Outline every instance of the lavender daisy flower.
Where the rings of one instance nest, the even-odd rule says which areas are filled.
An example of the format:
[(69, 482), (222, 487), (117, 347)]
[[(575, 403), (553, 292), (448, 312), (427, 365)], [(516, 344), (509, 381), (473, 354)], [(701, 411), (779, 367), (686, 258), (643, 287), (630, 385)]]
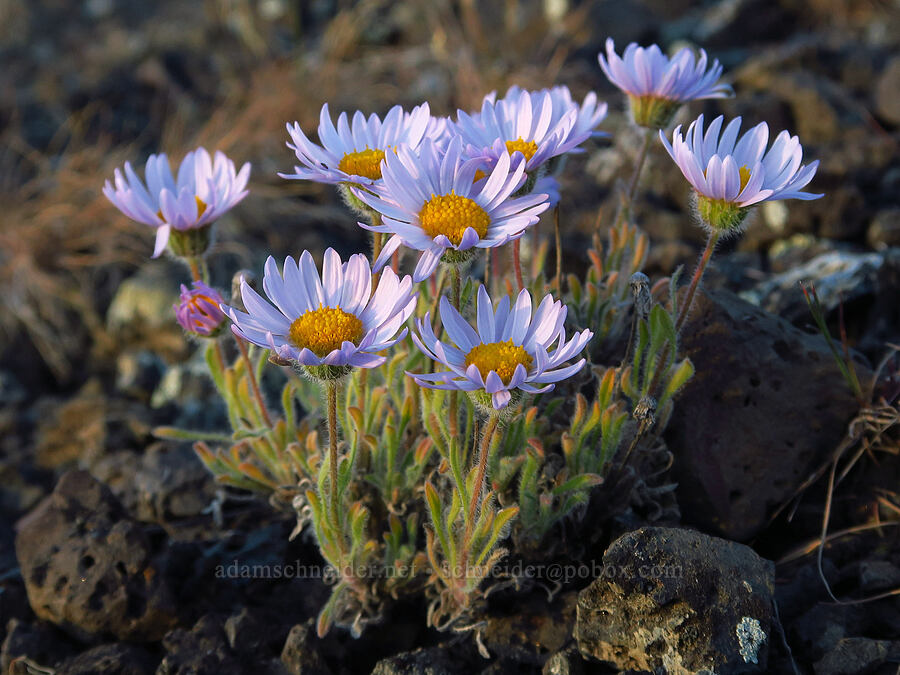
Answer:
[(222, 297), (218, 292), (201, 281), (193, 281), (193, 289), (189, 289), (183, 284), (181, 285), (180, 302), (173, 306), (178, 323), (189, 333), (204, 337), (215, 337), (221, 330), (226, 318), (219, 306), (224, 302)]
[(759, 123), (738, 139), (741, 117), (735, 118), (722, 130), (724, 116), (716, 117), (704, 134), (704, 118), (701, 114), (682, 137), (680, 126), (675, 129), (671, 145), (661, 130), (660, 137), (668, 152), (696, 193), (698, 211), (703, 222), (718, 230), (733, 230), (739, 228), (752, 206), (763, 201), (790, 199), (813, 200), (824, 196), (801, 191), (815, 175), (819, 161), (802, 166), (802, 149), (798, 137), (783, 131), (778, 134), (770, 149), (766, 152), (769, 130), (766, 123)]
[(372, 368), (382, 364), (386, 358), (378, 354), (406, 337), (407, 329), (397, 332), (415, 309), (417, 293), (413, 291), (409, 275), (401, 279), (389, 268), (382, 274), (375, 292), (371, 293), (372, 273), (365, 255), (355, 254), (342, 264), (339, 254), (330, 248), (325, 252), (322, 275), (318, 271), (309, 252), (304, 250), (297, 263), (292, 257), (286, 257), (281, 273), (272, 257), (266, 261), (263, 285), (269, 303), (242, 280), (241, 293), (246, 312), (224, 305), (223, 309), (233, 322), (233, 332), (254, 344), (271, 349), (277, 356), (302, 366), (310, 375), (319, 379), (335, 379), (349, 373), (353, 367)]
[[(466, 143), (468, 156), (481, 158), (488, 166), (494, 166), (502, 155), (520, 153), (526, 161), (525, 169), (531, 180), (536, 178), (536, 170), (549, 160), (573, 150), (590, 136), (590, 131), (575, 128), (579, 120), (580, 108), (573, 106), (563, 112), (559, 107), (559, 100), (557, 96), (556, 118), (554, 114), (554, 97), (549, 91), (531, 92), (520, 90), (505, 98), (495, 102), (490, 95), (485, 98), (480, 112), (472, 115), (459, 110), (456, 130)], [(532, 182), (525, 191), (534, 186)]]
[[(573, 375), (585, 365), (584, 358), (569, 366), (562, 365), (581, 351), (594, 334), (589, 330), (583, 330), (567, 342), (564, 325), (567, 307), (547, 294), (532, 315), (532, 297), (526, 289), (521, 291), (511, 308), (509, 296), (504, 296), (495, 308), (485, 288), (480, 286), (477, 298), (477, 330), (467, 323), (445, 297), (441, 299), (440, 310), (442, 325), (453, 343), (440, 342), (433, 331), (428, 314), (416, 323), (418, 334), (412, 336), (417, 347), (428, 357), (446, 366), (451, 370), (430, 374), (407, 373), (421, 386), (470, 392), (481, 405), (500, 411), (518, 400), (522, 392), (537, 394), (552, 390), (557, 382)], [(554, 341), (557, 347), (551, 351)]]
[(707, 53), (701, 49), (699, 58), (695, 59), (694, 53), (689, 48), (681, 48), (670, 60), (655, 44), (646, 49), (630, 42), (621, 58), (614, 52), (614, 41), (610, 37), (606, 42), (606, 59), (601, 52), (598, 59), (603, 72), (612, 83), (627, 94), (635, 123), (644, 127), (660, 129), (668, 125), (675, 113), (682, 104), (692, 100), (734, 96), (730, 85), (717, 82), (722, 72), (722, 67), (716, 59), (707, 72)]
[(423, 252), (414, 272), (413, 280), (419, 282), (429, 277), (442, 259), (449, 264), (461, 264), (469, 260), (477, 248), (493, 248), (520, 237), (528, 227), (537, 223), (539, 214), (548, 208), (547, 194), (533, 194), (514, 199), (509, 198), (524, 182), (525, 163), (520, 157), (511, 170), (511, 157), (504, 151), (485, 180), (474, 181), (480, 162), (464, 160), (461, 141), (458, 137), (451, 140), (445, 154), (430, 139), (423, 143), (417, 156), (404, 146), (384, 157), (383, 182), (373, 193), (355, 188), (354, 194), (372, 209), (382, 214), (382, 225), (359, 225), (372, 231), (392, 234), (374, 265), (376, 271), (381, 269), (401, 244)]
[(185, 156), (178, 170), (177, 180), (173, 177), (166, 154), (152, 155), (147, 160), (145, 170), (146, 188), (127, 161), (124, 166), (124, 176), (119, 169), (115, 169), (115, 187), (107, 180), (103, 189), (104, 195), (128, 217), (157, 229), (153, 258), (158, 257), (169, 246), (174, 254), (183, 257), (195, 257), (203, 254), (209, 245), (209, 225), (248, 195), (246, 188), (251, 164), (245, 163), (239, 172), (235, 171), (234, 163), (221, 152), (216, 152), (213, 161), (205, 149), (201, 147)]
[(295, 166), (293, 174), (279, 174), (282, 178), (311, 180), (329, 184), (353, 183), (363, 185), (371, 185), (381, 180), (381, 162), (386, 152), (405, 145), (414, 150), (424, 138), (429, 127), (439, 126), (430, 115), (428, 103), (424, 103), (407, 113), (401, 106), (394, 106), (382, 121), (375, 113), (366, 118), (361, 111), (355, 111), (351, 123), (345, 111), (338, 116), (337, 127), (332, 123), (327, 102), (321, 109), (318, 133), (321, 146), (309, 141), (298, 122), (286, 126), (294, 144), (287, 143), (303, 166)]
[[(571, 140), (576, 146), (589, 138), (597, 138), (607, 136), (606, 132), (597, 131), (597, 128), (607, 116), (608, 108), (607, 103), (598, 103), (596, 92), (589, 92), (580, 106), (574, 99), (568, 87), (563, 85), (558, 85), (551, 88), (529, 93), (534, 97), (549, 94), (552, 104), (551, 127), (561, 121), (570, 110), (577, 110), (576, 120), (571, 132)], [(522, 90), (516, 85), (512, 85), (502, 99), (514, 101), (521, 95)], [(567, 153), (579, 153), (585, 151), (579, 147), (572, 147)]]

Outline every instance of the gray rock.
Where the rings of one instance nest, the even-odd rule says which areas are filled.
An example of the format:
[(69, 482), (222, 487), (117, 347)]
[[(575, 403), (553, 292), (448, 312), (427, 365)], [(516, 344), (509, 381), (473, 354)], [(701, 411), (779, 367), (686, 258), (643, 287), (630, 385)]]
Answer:
[[(725, 291), (697, 294), (693, 313), (682, 333), (681, 353), (691, 359), (697, 371), (677, 399), (676, 408), (665, 434), (667, 445), (675, 456), (674, 477), (679, 484), (677, 495), (684, 520), (736, 540), (747, 540), (764, 528), (771, 513), (784, 502), (845, 436), (847, 423), (859, 409), (821, 336), (808, 334)], [(859, 369), (860, 380), (866, 380), (866, 370)]]
[(133, 477), (137, 498), (137, 517), (141, 520), (159, 522), (200, 515), (208, 506), (215, 495), (214, 480), (191, 449), (185, 445), (171, 446), (159, 442), (148, 448), (141, 460), (141, 466)]
[(745, 546), (688, 530), (665, 528), (643, 528), (616, 539), (603, 556), (603, 574), (578, 595), (575, 635), (581, 655), (611, 664), (616, 668), (649, 671), (660, 669), (672, 675), (709, 672), (725, 675), (736, 673), (765, 672), (773, 620), (774, 565)]
[(213, 615), (204, 615), (190, 631), (176, 629), (168, 633), (162, 641), (167, 653), (156, 671), (156, 675), (239, 675), (246, 671), (229, 648), (226, 635), (223, 629), (221, 619)]
[(868, 227), (866, 235), (867, 243), (874, 248), (879, 249), (887, 247), (895, 247), (900, 246), (900, 208), (896, 207), (891, 207), (877, 212)]
[(570, 641), (575, 618), (576, 593), (568, 592), (557, 596), (548, 607), (544, 593), (521, 598), (512, 612), (492, 613), (487, 616), (483, 639), (488, 652), (493, 656), (510, 658), (518, 662), (542, 665), (549, 655), (561, 649)]
[(812, 666), (816, 675), (862, 675), (873, 672), (875, 668), (887, 661), (892, 651), (896, 654), (897, 650), (895, 645), (889, 641), (859, 637), (841, 639), (834, 647)]
[(176, 622), (172, 592), (162, 575), (149, 540), (140, 525), (131, 519), (106, 486), (84, 471), (70, 471), (62, 476), (52, 494), (39, 504), (33, 512), (19, 521), (15, 547), (31, 606), (37, 616), (50, 621), (83, 641), (92, 641), (103, 635), (112, 635), (122, 640), (151, 641), (160, 639)]
[(96, 647), (65, 661), (56, 671), (56, 675), (95, 675), (99, 674), (112, 675), (152, 675), (156, 668), (158, 657), (154, 659), (147, 650), (137, 646), (119, 643), (103, 645)]
[(89, 462), (102, 456), (107, 442), (107, 416), (109, 409), (109, 402), (98, 379), (92, 378), (72, 397), (64, 402), (55, 397), (45, 397), (38, 405), (38, 423), (34, 462), (41, 468), (53, 468), (68, 467), (80, 461)]
[(14, 406), (24, 401), (27, 395), (25, 389), (14, 374), (6, 370), (0, 370), (0, 405), (5, 406)]
[(41, 623), (31, 623), (15, 618), (9, 620), (6, 626), (6, 636), (0, 648), (0, 673), (11, 673), (10, 665), (14, 660), (24, 658), (45, 667), (53, 667), (75, 652), (75, 647), (65, 639), (64, 635), (52, 625)]
[(320, 651), (315, 629), (314, 620), (311, 619), (304, 623), (293, 626), (286, 640), (281, 653), (282, 664), (291, 675), (331, 675), (331, 671), (328, 667)]
[(835, 310), (841, 302), (846, 303), (862, 297), (876, 294), (878, 273), (884, 264), (884, 256), (879, 253), (854, 253), (843, 251), (832, 251), (815, 257), (805, 264), (796, 266), (788, 271), (773, 276), (740, 294), (741, 298), (777, 315), (792, 321), (809, 316), (809, 310), (800, 286), (800, 282), (812, 282), (825, 312)]
[(900, 586), (900, 567), (886, 560), (872, 560), (860, 562), (860, 572), (859, 577), (861, 589), (866, 592), (870, 592), (881, 591)]
[(442, 646), (436, 646), (403, 653), (381, 660), (377, 663), (372, 671), (371, 675), (457, 675), (474, 672), (471, 668), (454, 656), (454, 651)]
[(153, 443), (141, 455), (128, 451), (119, 451), (106, 456), (91, 467), (91, 473), (107, 485), (133, 516), (141, 521), (165, 523), (180, 519), (198, 516), (208, 507), (215, 495), (215, 487), (213, 479), (190, 448), (183, 445), (172, 446), (166, 443)]
[(810, 656), (812, 660), (817, 660), (836, 647), (839, 642), (848, 636), (848, 627), (863, 627), (864, 612), (859, 606), (817, 603), (790, 625), (791, 644)]
[(127, 350), (118, 355), (116, 362), (116, 388), (120, 391), (129, 396), (145, 402), (149, 402), (151, 395), (159, 384), (166, 370), (166, 365), (158, 355), (147, 350)]
[(176, 280), (183, 277), (182, 271), (177, 269), (173, 263), (166, 264), (156, 260), (146, 265), (135, 275), (120, 283), (107, 311), (106, 321), (109, 331), (120, 343), (162, 354), (181, 355), (185, 353), (186, 343), (182, 330), (175, 321), (173, 305), (177, 300), (179, 286)]
[(878, 116), (895, 125), (900, 125), (900, 56), (894, 56), (887, 63), (876, 83), (874, 95), (875, 111)]
[(545, 663), (542, 670), (542, 675), (583, 675), (585, 669), (583, 660), (576, 647), (573, 647), (556, 653), (550, 656)]

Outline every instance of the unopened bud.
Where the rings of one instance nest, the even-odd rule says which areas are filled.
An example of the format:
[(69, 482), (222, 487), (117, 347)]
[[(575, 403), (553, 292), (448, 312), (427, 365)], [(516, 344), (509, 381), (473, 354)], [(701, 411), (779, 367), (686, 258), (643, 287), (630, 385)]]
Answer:
[(657, 408), (657, 402), (652, 396), (643, 396), (638, 402), (634, 409), (632, 414), (633, 418), (642, 423), (647, 423), (652, 424), (655, 419), (655, 415)]
[(629, 284), (631, 289), (636, 317), (639, 319), (647, 320), (649, 316), (652, 305), (652, 297), (650, 284), (650, 280), (647, 275), (641, 272), (636, 272), (631, 276)]
[(216, 337), (226, 322), (226, 317), (219, 305), (225, 301), (218, 292), (201, 281), (193, 281), (193, 289), (188, 289), (185, 285), (181, 284), (180, 302), (173, 306), (178, 323), (189, 333), (203, 337)]

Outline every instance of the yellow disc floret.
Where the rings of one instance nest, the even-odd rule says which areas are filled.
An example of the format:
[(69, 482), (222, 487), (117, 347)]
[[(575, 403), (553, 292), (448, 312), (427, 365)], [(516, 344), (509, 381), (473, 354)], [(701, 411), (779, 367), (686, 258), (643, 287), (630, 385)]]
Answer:
[(358, 317), (339, 308), (324, 307), (320, 304), (317, 310), (309, 310), (292, 322), (289, 332), (290, 341), (300, 349), (307, 348), (320, 357), (324, 357), (336, 349), (339, 349), (344, 341), (349, 341), (358, 346), (364, 332), (362, 321)]
[(380, 149), (371, 149), (367, 147), (365, 150), (345, 154), (338, 164), (338, 169), (349, 175), (356, 175), (365, 177), (374, 180), (381, 179), (382, 175), (381, 166), (381, 162), (385, 156), (385, 151)]
[(533, 141), (527, 141), (520, 137), (513, 141), (506, 141), (506, 148), (510, 155), (517, 151), (523, 154), (526, 161), (530, 160), (531, 158), (536, 152), (538, 148), (537, 143)]
[[(203, 214), (207, 208), (207, 204), (201, 199), (197, 196), (195, 196), (195, 200), (197, 205), (197, 218), (199, 219)], [(166, 222), (163, 214), (161, 208), (156, 214), (162, 222)]]
[(430, 199), (425, 202), (419, 214), (419, 220), (422, 228), (427, 235), (432, 238), (442, 234), (446, 236), (454, 245), (459, 245), (466, 229), (471, 226), (481, 239), (487, 235), (490, 218), (486, 211), (472, 199), (451, 193), (447, 195), (432, 195)]
[(522, 346), (515, 345), (511, 339), (504, 342), (484, 343), (475, 346), (467, 354), (465, 360), (465, 367), (475, 364), (484, 379), (491, 370), (496, 372), (504, 384), (509, 384), (518, 365), (523, 365), (527, 370), (532, 366), (533, 359)]
[(749, 181), (751, 176), (751, 172), (745, 165), (740, 167), (739, 171), (740, 181), (740, 190), (743, 191)]

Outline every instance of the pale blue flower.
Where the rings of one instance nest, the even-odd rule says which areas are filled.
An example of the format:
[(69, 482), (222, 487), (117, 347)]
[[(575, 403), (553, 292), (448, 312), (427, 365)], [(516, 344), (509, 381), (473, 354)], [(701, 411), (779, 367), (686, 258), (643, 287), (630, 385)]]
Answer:
[(153, 257), (158, 257), (165, 250), (173, 230), (183, 232), (205, 228), (249, 194), (246, 188), (251, 164), (245, 163), (239, 172), (235, 171), (234, 163), (221, 152), (215, 152), (214, 161), (202, 146), (184, 157), (174, 179), (166, 154), (151, 155), (146, 162), (145, 171), (146, 187), (127, 161), (124, 167), (124, 175), (119, 169), (115, 169), (115, 187), (107, 180), (103, 189), (104, 195), (129, 218), (156, 228), (156, 239)]
[(401, 244), (423, 252), (412, 277), (416, 283), (430, 277), (443, 257), (449, 262), (460, 262), (480, 248), (494, 248), (520, 237), (528, 227), (538, 222), (539, 214), (548, 208), (547, 195), (535, 193), (519, 198), (509, 198), (524, 182), (525, 174), (523, 158), (512, 160), (504, 151), (486, 178), (475, 182), (476, 172), (481, 165), (480, 160), (466, 160), (462, 152), (461, 139), (452, 138), (445, 152), (430, 140), (424, 141), (417, 155), (404, 146), (384, 158), (382, 183), (368, 190), (354, 188), (354, 195), (372, 209), (382, 215), (382, 225), (359, 225), (376, 232), (392, 234), (374, 265), (376, 272), (382, 268)]
[(404, 338), (408, 330), (403, 325), (415, 309), (417, 296), (409, 276), (399, 278), (389, 267), (382, 274), (375, 292), (371, 292), (372, 271), (364, 254), (354, 254), (343, 264), (337, 252), (329, 248), (325, 253), (321, 276), (309, 252), (304, 250), (297, 263), (291, 256), (286, 258), (281, 272), (272, 256), (266, 261), (263, 286), (268, 302), (242, 280), (240, 292), (246, 312), (223, 304), (223, 309), (233, 322), (232, 330), (241, 337), (257, 345), (268, 348), (280, 357), (307, 367), (331, 366), (373, 368), (384, 363), (385, 357), (378, 354)]
[(477, 297), (476, 326), (471, 326), (443, 296), (440, 305), (441, 322), (451, 342), (439, 341), (432, 328), (429, 314), (416, 322), (417, 333), (412, 336), (415, 344), (426, 356), (446, 366), (450, 370), (429, 374), (408, 373), (420, 386), (487, 394), (494, 410), (505, 409), (519, 392), (538, 394), (552, 390), (556, 383), (577, 373), (587, 363), (583, 357), (570, 366), (563, 365), (582, 351), (593, 335), (590, 330), (580, 331), (567, 341), (564, 324), (568, 308), (548, 294), (533, 313), (531, 296), (528, 290), (522, 290), (511, 307), (510, 296), (504, 296), (495, 308), (484, 286), (480, 286)]

